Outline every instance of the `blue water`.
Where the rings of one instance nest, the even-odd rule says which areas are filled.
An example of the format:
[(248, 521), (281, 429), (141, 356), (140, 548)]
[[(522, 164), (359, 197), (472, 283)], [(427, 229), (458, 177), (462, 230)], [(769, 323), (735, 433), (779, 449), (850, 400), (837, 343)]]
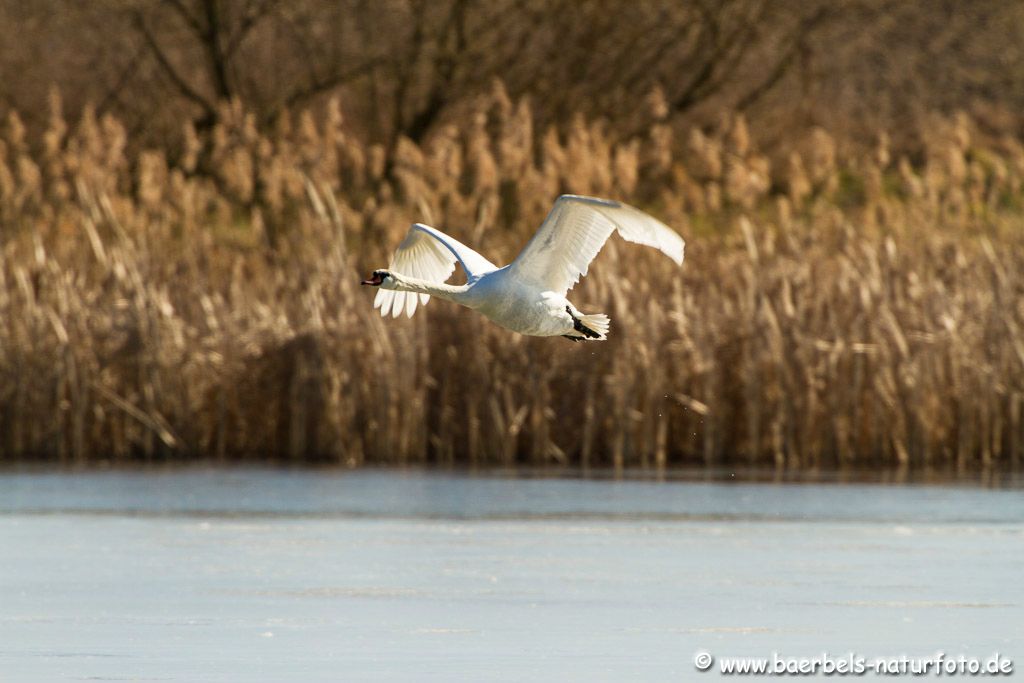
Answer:
[(985, 657), (997, 652), (1024, 661), (1024, 493), (980, 487), (705, 483), (487, 477), (384, 471), (183, 470), (154, 472), (7, 473), (0, 479), (0, 681), (121, 680), (231, 681), (526, 680), (695, 680), (721, 677), (694, 670), (693, 654), (810, 656), (853, 651), (868, 657), (946, 653)]

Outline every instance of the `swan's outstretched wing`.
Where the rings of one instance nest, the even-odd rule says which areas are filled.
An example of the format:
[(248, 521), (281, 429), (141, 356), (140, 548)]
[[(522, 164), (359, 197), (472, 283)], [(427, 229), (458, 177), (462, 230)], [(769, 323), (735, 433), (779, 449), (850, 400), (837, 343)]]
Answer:
[[(470, 248), (440, 231), (419, 223), (411, 226), (406, 236), (396, 251), (387, 269), (404, 275), (441, 284), (451, 276), (457, 262), (461, 264), (470, 280), (497, 269), (495, 265)], [(403, 311), (410, 317), (414, 314), (418, 303), (426, 304), (430, 298), (428, 294), (379, 289), (374, 301), (374, 308), (381, 308), (381, 315), (386, 316), (389, 312), (397, 318)]]
[(616, 201), (563, 194), (557, 201), (538, 231), (510, 266), (511, 276), (563, 295), (587, 274), (589, 265), (615, 230), (628, 241), (656, 248), (681, 265), (684, 257), (684, 241), (678, 234), (659, 221), (639, 210)]

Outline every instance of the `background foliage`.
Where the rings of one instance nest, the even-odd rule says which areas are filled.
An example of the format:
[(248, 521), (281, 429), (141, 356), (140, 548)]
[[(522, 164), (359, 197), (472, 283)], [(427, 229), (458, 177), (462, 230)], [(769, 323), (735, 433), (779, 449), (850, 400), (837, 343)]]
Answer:
[[(966, 467), (1018, 462), (1024, 445), (1024, 254), (1021, 217), (1024, 158), (1019, 119), (1021, 10), (1011, 3), (779, 2), (301, 2), (201, 0), (78, 3), (50, 0), (34, 3), (0, 2), (0, 25), (20, 39), (0, 41), (0, 457), (85, 462), (192, 457), (310, 462), (666, 466), (747, 463), (799, 467), (891, 464)], [(562, 191), (616, 197), (643, 207), (679, 230), (690, 243), (683, 271), (640, 248), (611, 242), (572, 296), (584, 310), (605, 310), (614, 320), (609, 343), (580, 345), (511, 335), (464, 310), (433, 303), (411, 320), (380, 320), (356, 281), (384, 262), (412, 219), (434, 223), (500, 262), (512, 259)]]

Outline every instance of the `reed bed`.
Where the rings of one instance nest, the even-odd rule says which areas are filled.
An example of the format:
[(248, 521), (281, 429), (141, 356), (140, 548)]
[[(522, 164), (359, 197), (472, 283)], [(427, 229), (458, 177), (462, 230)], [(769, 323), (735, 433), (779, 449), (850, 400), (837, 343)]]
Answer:
[[(727, 116), (716, 130), (681, 130), (659, 115), (658, 94), (651, 94), (643, 135), (618, 141), (599, 122), (576, 118), (563, 129), (534, 130), (528, 101), (512, 102), (499, 84), (455, 125), (443, 126), (421, 147), (403, 139), (390, 148), (364, 143), (347, 129), (337, 101), (320, 112), (283, 116), (273, 131), (260, 131), (239, 105), (227, 103), (209, 140), (187, 129), (179, 149), (134, 151), (119, 121), (86, 115), (71, 128), (54, 94), (49, 130), (34, 139), (12, 114), (0, 140), (0, 459), (76, 464), (184, 459), (360, 464), (568, 465), (661, 468), (687, 464), (804, 467), (901, 465), (972, 466), (1019, 463), (1024, 447), (1024, 236), (1021, 213), (1024, 148), (1017, 139), (985, 137), (965, 115), (921, 121), (924, 152), (913, 160), (892, 152), (883, 133), (875, 149), (845, 149), (825, 131), (815, 128), (781, 158), (757, 151), (742, 116)], [(609, 342), (588, 344), (514, 336), (465, 309), (434, 302), (411, 319), (381, 320), (358, 281), (372, 267), (383, 265), (412, 219), (434, 223), (499, 261), (512, 259), (562, 191), (616, 197), (645, 208), (679, 230), (689, 242), (683, 270), (654, 253), (618, 241), (609, 244), (571, 297), (583, 310), (606, 311), (614, 324)]]

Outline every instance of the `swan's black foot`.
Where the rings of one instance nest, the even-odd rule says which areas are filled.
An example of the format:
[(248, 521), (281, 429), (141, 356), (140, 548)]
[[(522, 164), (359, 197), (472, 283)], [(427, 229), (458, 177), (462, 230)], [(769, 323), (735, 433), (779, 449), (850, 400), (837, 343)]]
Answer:
[(597, 332), (584, 325), (577, 317), (573, 315), (571, 309), (567, 306), (565, 311), (569, 314), (573, 321), (574, 329), (589, 338), (600, 339), (601, 335)]
[(571, 340), (569, 341), (578, 342), (585, 341), (585, 339), (580, 337), (575, 337), (568, 335), (561, 335), (565, 338)]

